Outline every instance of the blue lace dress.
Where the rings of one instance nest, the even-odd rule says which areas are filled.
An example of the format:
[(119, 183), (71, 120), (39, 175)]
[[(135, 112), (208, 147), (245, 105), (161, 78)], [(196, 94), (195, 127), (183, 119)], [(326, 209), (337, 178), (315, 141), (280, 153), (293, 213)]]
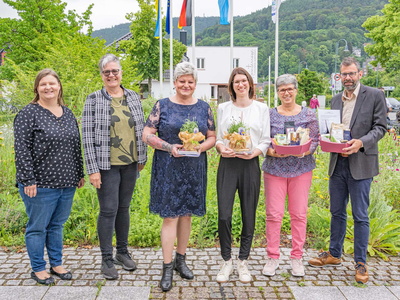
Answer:
[[(206, 153), (202, 152), (200, 157), (181, 157), (175, 158), (165, 151), (155, 150), (152, 168), (150, 199), (150, 211), (164, 218), (172, 218), (182, 216), (188, 216), (192, 215), (203, 216), (206, 211), (206, 206), (207, 160)], [(197, 122), (200, 131), (206, 136), (208, 130), (215, 131), (215, 126), (212, 112), (210, 107), (206, 102), (199, 100), (194, 105), (182, 105), (174, 103), (168, 97), (160, 100), (154, 105), (153, 109), (146, 122), (146, 126), (157, 129), (158, 137), (171, 144), (182, 144), (178, 136), (181, 127), (186, 119), (193, 120)]]

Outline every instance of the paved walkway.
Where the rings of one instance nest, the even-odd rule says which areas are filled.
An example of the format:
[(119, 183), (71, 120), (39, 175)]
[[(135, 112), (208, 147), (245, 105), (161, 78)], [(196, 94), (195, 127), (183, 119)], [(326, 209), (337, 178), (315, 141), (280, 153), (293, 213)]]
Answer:
[[(73, 272), (73, 281), (63, 281), (55, 277), (56, 284), (50, 287), (38, 285), (30, 277), (30, 270), (29, 259), (25, 250), (20, 253), (0, 251), (0, 299), (27, 299), (31, 300), (42, 299), (131, 299), (135, 300), (154, 299), (247, 299), (305, 299), (309, 300), (376, 299), (383, 300), (400, 299), (400, 257), (391, 257), (388, 262), (375, 258), (369, 259), (370, 281), (366, 286), (361, 287), (354, 283), (354, 269), (351, 256), (345, 256), (345, 261), (341, 267), (334, 267), (327, 269), (318, 269), (307, 266), (305, 278), (291, 277), (289, 263), (289, 254), (290, 250), (285, 248), (281, 250), (281, 263), (276, 275), (272, 277), (263, 276), (261, 272), (265, 262), (265, 250), (261, 248), (253, 249), (249, 261), (249, 268), (254, 280), (251, 284), (241, 284), (235, 271), (231, 277), (231, 281), (220, 285), (214, 281), (219, 268), (220, 258), (219, 249), (215, 248), (199, 249), (188, 249), (187, 256), (187, 262), (193, 269), (196, 278), (191, 281), (181, 279), (179, 275), (174, 275), (174, 287), (169, 293), (163, 293), (158, 286), (161, 275), (162, 257), (160, 249), (149, 248), (131, 249), (134, 260), (138, 262), (138, 269), (133, 272), (124, 271), (117, 265), (120, 275), (119, 280), (111, 281), (104, 280), (100, 273), (101, 256), (99, 248), (88, 249), (82, 248), (65, 248), (64, 253), (65, 267)], [(307, 250), (304, 257), (305, 261), (316, 255), (316, 250)], [(238, 249), (234, 249), (235, 257), (238, 253)]]

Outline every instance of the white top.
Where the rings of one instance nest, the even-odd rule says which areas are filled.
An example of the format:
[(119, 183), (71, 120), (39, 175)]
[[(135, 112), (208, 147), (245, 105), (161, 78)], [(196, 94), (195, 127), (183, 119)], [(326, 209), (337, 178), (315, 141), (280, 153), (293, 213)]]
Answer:
[(269, 109), (267, 105), (258, 101), (253, 100), (251, 105), (243, 108), (235, 106), (232, 101), (225, 102), (218, 105), (217, 118), (217, 139), (216, 144), (220, 143), (224, 143), (223, 138), (232, 122), (232, 118), (237, 121), (242, 120), (246, 127), (250, 129), (250, 134), (252, 145), (252, 151), (256, 148), (262, 151), (264, 158), (271, 141), (270, 136), (270, 122)]

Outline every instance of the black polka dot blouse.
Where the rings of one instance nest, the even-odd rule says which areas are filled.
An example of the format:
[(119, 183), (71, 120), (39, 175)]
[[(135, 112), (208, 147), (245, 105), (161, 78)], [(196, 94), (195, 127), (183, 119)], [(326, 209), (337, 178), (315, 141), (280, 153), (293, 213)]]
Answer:
[(16, 161), (16, 176), (17, 182), (25, 186), (36, 185), (41, 188), (64, 188), (77, 186), (80, 179), (84, 177), (81, 148), (80, 135), (77, 122), (71, 110), (63, 106), (63, 116), (57, 117), (48, 110), (37, 104), (27, 104), (17, 115), (14, 120), (15, 153)]

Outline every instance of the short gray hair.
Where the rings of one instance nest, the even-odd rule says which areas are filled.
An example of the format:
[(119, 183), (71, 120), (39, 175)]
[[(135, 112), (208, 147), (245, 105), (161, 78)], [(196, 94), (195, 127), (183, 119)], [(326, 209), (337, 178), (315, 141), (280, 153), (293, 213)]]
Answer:
[(340, 67), (341, 69), (343, 66), (347, 67), (353, 64), (356, 66), (358, 71), (360, 71), (361, 70), (360, 65), (360, 63), (353, 57), (352, 57), (348, 56), (350, 57), (345, 57), (342, 61)]
[(120, 69), (122, 69), (121, 65), (120, 60), (118, 57), (113, 54), (107, 53), (109, 54), (104, 55), (100, 60), (98, 66), (101, 73), (104, 69), (104, 68), (108, 63), (113, 62), (117, 63), (118, 64)]
[(282, 74), (284, 75), (280, 75), (276, 80), (276, 87), (277, 91), (278, 89), (281, 85), (284, 85), (293, 84), (295, 89), (298, 89), (298, 82), (295, 76), (291, 74)]
[(174, 82), (180, 77), (186, 75), (192, 75), (196, 83), (197, 83), (198, 78), (197, 71), (195, 67), (192, 63), (186, 62), (182, 62), (176, 65), (173, 78)]

